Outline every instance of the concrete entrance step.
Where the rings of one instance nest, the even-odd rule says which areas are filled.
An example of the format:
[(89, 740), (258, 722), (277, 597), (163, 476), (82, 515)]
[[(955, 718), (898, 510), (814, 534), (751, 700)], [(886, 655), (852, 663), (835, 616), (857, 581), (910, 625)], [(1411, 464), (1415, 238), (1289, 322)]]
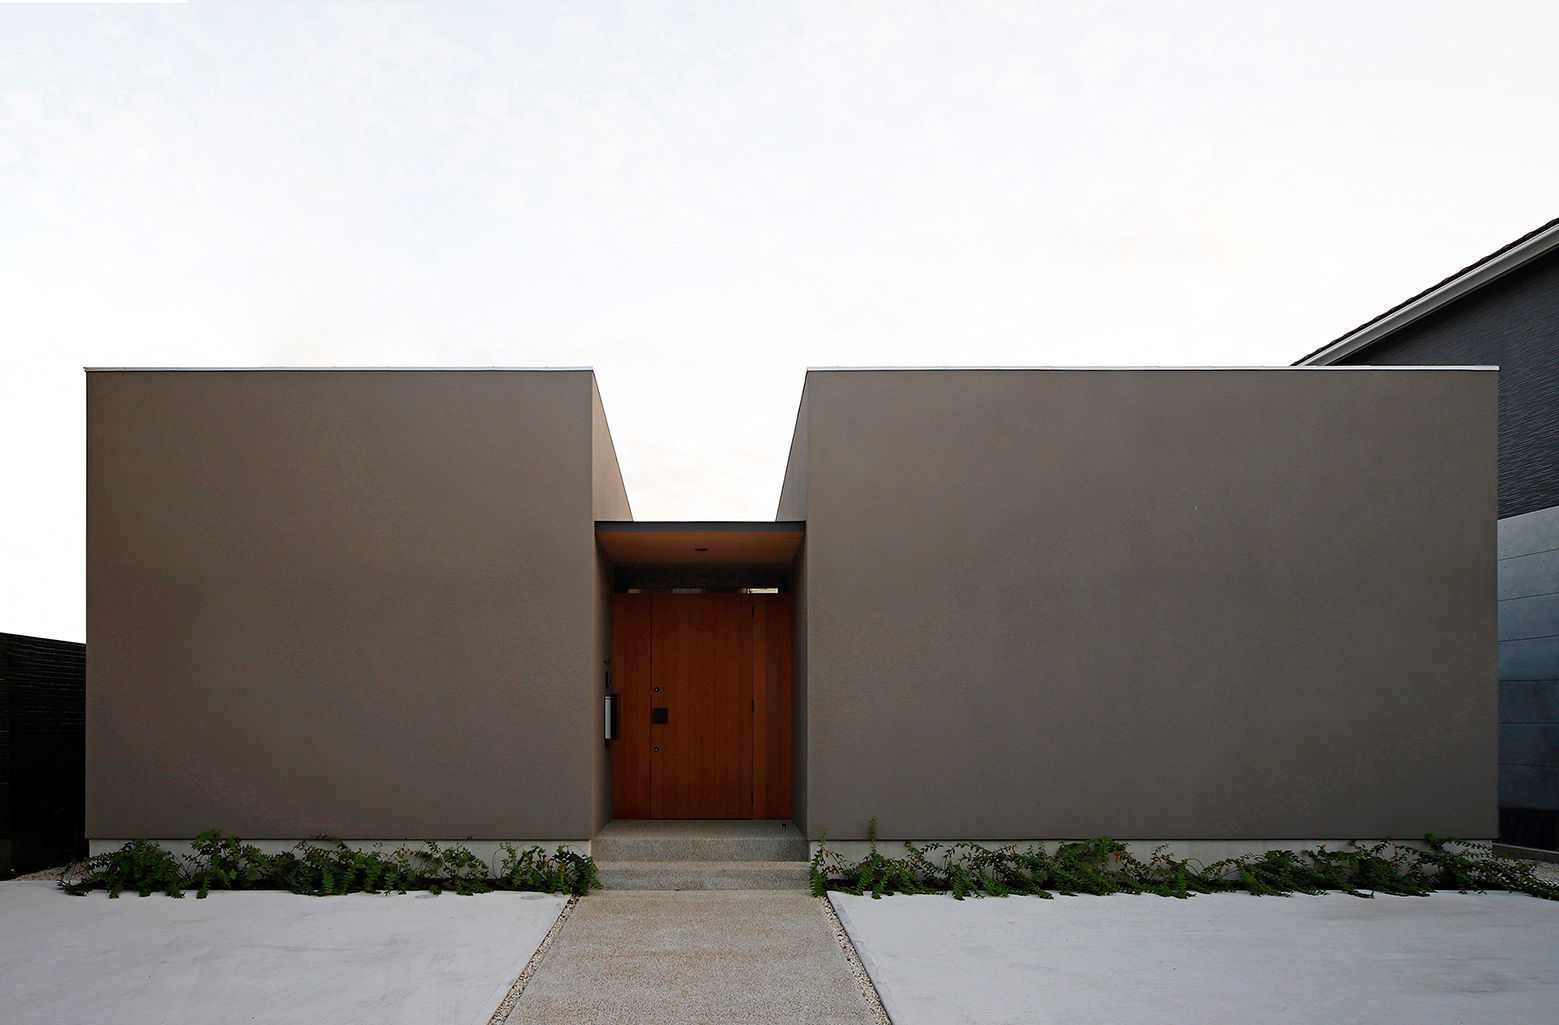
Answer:
[(809, 886), (809, 864), (804, 861), (706, 861), (678, 860), (674, 861), (597, 861), (597, 869), (604, 889), (610, 891), (808, 890)]
[(777, 820), (612, 820), (592, 841), (591, 853), (598, 862), (756, 862), (809, 861), (810, 853), (808, 842), (792, 822)]

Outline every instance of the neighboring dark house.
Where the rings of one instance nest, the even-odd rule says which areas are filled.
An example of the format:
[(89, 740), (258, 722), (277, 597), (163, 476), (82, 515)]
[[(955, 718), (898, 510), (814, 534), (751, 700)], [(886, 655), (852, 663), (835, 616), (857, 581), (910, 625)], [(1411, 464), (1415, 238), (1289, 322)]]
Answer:
[(68, 862), (84, 855), (85, 644), (0, 633), (0, 878)]
[(1559, 219), (1555, 219), (1300, 360), (1297, 365), (1497, 365), (1499, 369), (1499, 516), (1500, 833), (1507, 844), (1559, 849)]

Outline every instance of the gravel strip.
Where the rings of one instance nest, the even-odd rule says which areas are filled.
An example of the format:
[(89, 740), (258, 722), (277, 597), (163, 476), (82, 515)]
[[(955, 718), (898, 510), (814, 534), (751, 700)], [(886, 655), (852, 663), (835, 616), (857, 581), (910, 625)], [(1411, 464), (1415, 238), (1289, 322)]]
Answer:
[(829, 921), (851, 971), (877, 1025), (892, 1025), (873, 982), (864, 967), (833, 907), (827, 897), (817, 898)]
[(573, 895), (568, 900), (563, 909), (525, 967), (510, 988), (506, 996), (489, 1020), (488, 1025), (504, 1025), (528, 982), (539, 968), (546, 955), (570, 914), (581, 898)]

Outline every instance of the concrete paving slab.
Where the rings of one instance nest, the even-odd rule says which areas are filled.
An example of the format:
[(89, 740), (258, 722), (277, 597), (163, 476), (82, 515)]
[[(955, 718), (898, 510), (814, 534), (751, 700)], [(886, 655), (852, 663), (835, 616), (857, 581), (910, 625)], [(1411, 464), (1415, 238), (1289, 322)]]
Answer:
[(896, 896), (881, 900), (833, 893), (832, 902), (895, 1025), (1034, 1023), (1174, 1025), (1413, 1022), (1417, 1025), (1552, 1023), (1559, 1001), (1559, 904), (1518, 894), (1435, 894), (1428, 897), (1362, 899), (1340, 894), (1278, 898), (1229, 893), (1179, 900), (1133, 895), (952, 900), (949, 896)]
[(111, 900), (102, 891), (72, 898), (48, 882), (0, 882), (0, 1022), (63, 1025), (219, 1025), (223, 1023), (331, 1023), (335, 1025), (485, 1025), (565, 905), (566, 897), (497, 892), (469, 897), (424, 894), (355, 895), (315, 898), (280, 892), (213, 892), (207, 899), (127, 896)]
[(728, 1025), (732, 1023), (803, 1025), (871, 1025), (874, 1019), (837, 943), (820, 902), (806, 894), (765, 891), (608, 891), (589, 896), (575, 907), (511, 1013), (508, 1025), (604, 1024), (617, 1025)]

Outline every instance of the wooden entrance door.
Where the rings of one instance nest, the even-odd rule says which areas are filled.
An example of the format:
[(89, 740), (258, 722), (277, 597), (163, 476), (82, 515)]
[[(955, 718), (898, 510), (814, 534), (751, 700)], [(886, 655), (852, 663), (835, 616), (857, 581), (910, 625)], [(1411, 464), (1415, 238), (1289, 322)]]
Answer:
[(613, 684), (619, 700), (619, 738), (613, 742), (613, 815), (619, 818), (790, 818), (790, 599), (788, 595), (716, 594), (618, 594), (613, 605)]

